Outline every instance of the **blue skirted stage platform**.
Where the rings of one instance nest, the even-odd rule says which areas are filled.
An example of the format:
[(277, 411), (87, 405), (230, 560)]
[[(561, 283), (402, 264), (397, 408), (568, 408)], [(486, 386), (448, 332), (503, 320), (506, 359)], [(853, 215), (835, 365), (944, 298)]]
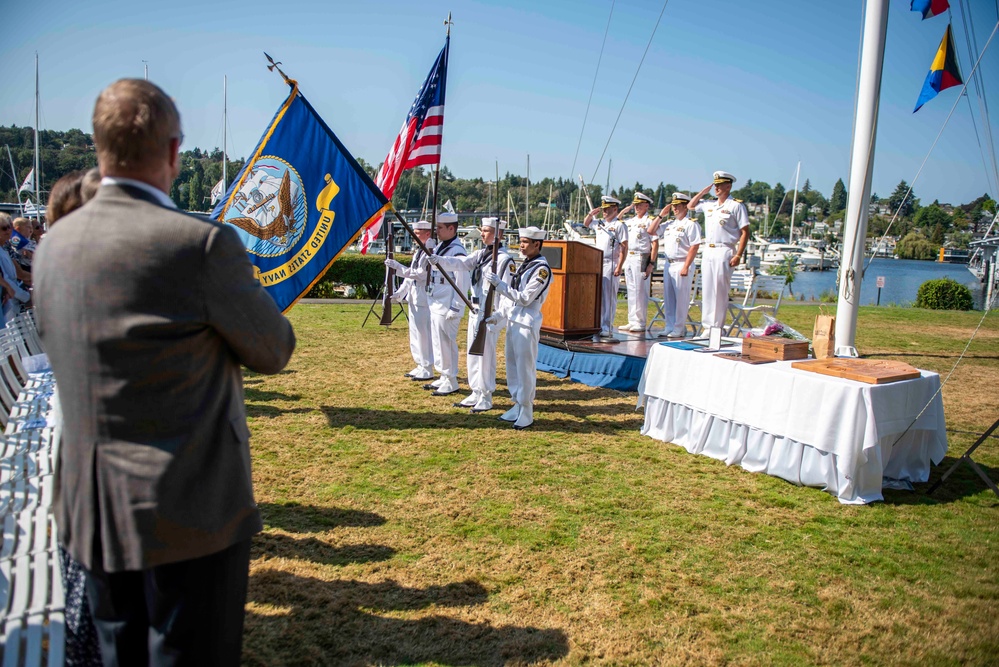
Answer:
[(565, 378), (591, 386), (608, 388), (623, 391), (636, 391), (651, 347), (665, 339), (625, 334), (615, 334), (616, 342), (584, 340), (561, 340), (549, 338), (543, 334), (540, 342), (537, 365), (537, 370), (551, 373), (560, 378)]

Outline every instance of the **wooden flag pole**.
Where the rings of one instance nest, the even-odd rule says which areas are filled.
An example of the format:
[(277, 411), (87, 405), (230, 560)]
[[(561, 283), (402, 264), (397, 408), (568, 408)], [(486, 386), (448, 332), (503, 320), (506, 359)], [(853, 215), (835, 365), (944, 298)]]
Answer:
[[(417, 236), (406, 220), (393, 207), (390, 203), (389, 207), (392, 213), (406, 231), (417, 244), (420, 249), (429, 256), (431, 253), (425, 245)], [(455, 292), (472, 312), (477, 312), (477, 309), (471, 303), (466, 294), (461, 291), (449, 274), (445, 271), (441, 271), (442, 275)]]

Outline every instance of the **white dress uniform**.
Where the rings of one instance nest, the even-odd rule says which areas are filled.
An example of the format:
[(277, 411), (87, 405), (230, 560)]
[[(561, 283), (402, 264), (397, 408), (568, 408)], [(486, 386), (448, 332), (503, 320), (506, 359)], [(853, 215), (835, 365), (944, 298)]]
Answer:
[(628, 305), (628, 324), (622, 327), (622, 330), (630, 329), (633, 333), (646, 330), (650, 279), (645, 276), (645, 268), (650, 258), (652, 239), (647, 230), (653, 219), (647, 215), (640, 217), (633, 217), (625, 223), (628, 230), (628, 254), (624, 266), (624, 272), (626, 281)]
[[(472, 393), (455, 406), (468, 407), (478, 413), (492, 408), (492, 396), (496, 387), (497, 346), (500, 331), (506, 326), (506, 316), (499, 304), (501, 296), (498, 292), (494, 295), (492, 316), (486, 328), (487, 334), (482, 356), (466, 354), (468, 381)], [(462, 257), (441, 257), (438, 267), (444, 269), (458, 269), (471, 272), (472, 305), (481, 309), (469, 315), (467, 333), (467, 344), (470, 349), (476, 335), (490, 285), (485, 279), (486, 270), (491, 269), (492, 251), (491, 246)], [(502, 281), (509, 283), (514, 263), (507, 250), (500, 245), (497, 255), (497, 274)]]
[[(502, 306), (508, 318), (506, 346), (507, 384), (515, 405), (499, 419), (513, 422), (515, 428), (522, 429), (533, 424), (533, 408), (536, 391), (536, 367), (542, 318), (541, 309), (548, 294), (552, 279), (551, 268), (542, 254), (521, 263), (509, 283), (499, 282), (496, 289), (503, 295)], [(544, 239), (544, 231), (534, 227), (520, 229), (521, 235), (534, 234), (528, 238)]]
[(690, 248), (701, 243), (702, 239), (699, 225), (686, 214), (683, 219), (674, 219), (659, 227), (658, 234), (661, 240), (660, 247), (666, 258), (667, 264), (664, 268), (664, 290), (663, 307), (665, 318), (665, 333), (680, 336), (684, 335), (695, 269), (692, 262), (685, 277), (680, 275)]
[(602, 333), (608, 334), (612, 331), (617, 307), (617, 295), (620, 283), (620, 276), (615, 276), (614, 271), (619, 260), (621, 249), (621, 244), (628, 240), (628, 229), (618, 218), (611, 221), (593, 219), (590, 226), (596, 232), (596, 247), (603, 252), (602, 277), (601, 285), (602, 289), (601, 314), (600, 324)]
[(705, 213), (705, 230), (704, 239), (706, 243), (703, 253), (701, 266), (703, 290), (702, 313), (702, 325), (706, 331), (711, 327), (723, 327), (727, 310), (729, 286), (734, 269), (729, 263), (736, 252), (742, 229), (749, 226), (748, 214), (745, 205), (729, 196), (722, 205), (715, 201), (698, 203), (694, 210)]
[[(443, 268), (431, 267), (427, 287), (428, 299), (431, 316), (431, 327), (434, 352), (441, 376), (436, 385), (436, 394), (448, 394), (459, 390), (457, 378), (459, 360), (457, 338), (460, 322), (465, 310), (464, 302), (442, 275)], [(464, 257), (467, 253), (457, 236), (450, 240), (439, 244), (433, 252), (439, 256)], [(459, 269), (447, 271), (462, 294), (467, 293), (469, 286), (469, 276), (467, 271)]]
[[(432, 380), (434, 376), (434, 361), (430, 315), (426, 286), (427, 282), (428, 264), (426, 255), (418, 247), (408, 268), (404, 266), (396, 269), (397, 274), (404, 279), (393, 295), (393, 300), (407, 302), (409, 306), (408, 321), (411, 353), (417, 366), (408, 374), (415, 380)], [(426, 245), (429, 250), (433, 250), (435, 243), (433, 239), (428, 239)]]

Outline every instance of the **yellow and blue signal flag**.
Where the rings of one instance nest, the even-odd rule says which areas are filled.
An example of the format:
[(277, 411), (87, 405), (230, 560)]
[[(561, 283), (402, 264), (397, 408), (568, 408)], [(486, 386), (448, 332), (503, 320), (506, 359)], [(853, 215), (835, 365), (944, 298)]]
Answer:
[(211, 218), (234, 227), (255, 266), (258, 279), (283, 312), (289, 310), (324, 274), (339, 254), (357, 238), (364, 226), (383, 213), (389, 205), (388, 200), (300, 92), (296, 81), (287, 79), (292, 91), (272, 120), (251, 157), (213, 211)]
[(925, 103), (932, 99), (941, 91), (950, 87), (962, 85), (963, 83), (952, 38), (951, 28), (949, 24), (931, 64), (929, 72), (926, 78), (915, 107), (914, 113), (920, 109)]

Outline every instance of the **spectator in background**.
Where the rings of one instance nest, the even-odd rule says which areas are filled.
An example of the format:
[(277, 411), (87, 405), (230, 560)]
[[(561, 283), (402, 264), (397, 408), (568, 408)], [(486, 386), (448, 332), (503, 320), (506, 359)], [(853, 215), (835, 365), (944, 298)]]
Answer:
[(296, 342), (292, 328), (256, 278), (246, 252), (233, 228), (177, 211), (167, 194), (180, 169), (181, 124), (174, 102), (157, 85), (138, 79), (121, 79), (100, 92), (93, 113), (94, 137), (102, 178), (98, 195), (48, 232), (35, 257), (37, 327), (56, 378), (65, 425), (59, 454), (55, 508), (60, 542), (84, 568), (90, 606), (106, 665), (239, 665), (252, 538), (263, 526), (254, 500), (241, 365), (260, 373), (278, 373), (289, 361)]
[(95, 196), (100, 186), (101, 180), (100, 170), (97, 166), (89, 170), (84, 174), (80, 188), (80, 192), (83, 203), (87, 202)]
[[(29, 301), (31, 295), (21, 284), (18, 279), (16, 265), (8, 251), (3, 251), (0, 255), (0, 284), (3, 319), (4, 324), (14, 317), (21, 309), (21, 305)], [(9, 214), (0, 213), (0, 245), (7, 249), (13, 230), (12, 220)]]
[[(102, 662), (97, 634), (91, 615), (87, 596), (85, 571), (79, 561), (75, 559), (60, 545), (61, 566), (65, 596), (65, 667), (83, 667), (100, 666)], [(58, 179), (51, 192), (46, 210), (46, 220), (50, 228), (61, 217), (70, 213), (84, 203), (79, 195), (83, 172), (73, 172)]]

